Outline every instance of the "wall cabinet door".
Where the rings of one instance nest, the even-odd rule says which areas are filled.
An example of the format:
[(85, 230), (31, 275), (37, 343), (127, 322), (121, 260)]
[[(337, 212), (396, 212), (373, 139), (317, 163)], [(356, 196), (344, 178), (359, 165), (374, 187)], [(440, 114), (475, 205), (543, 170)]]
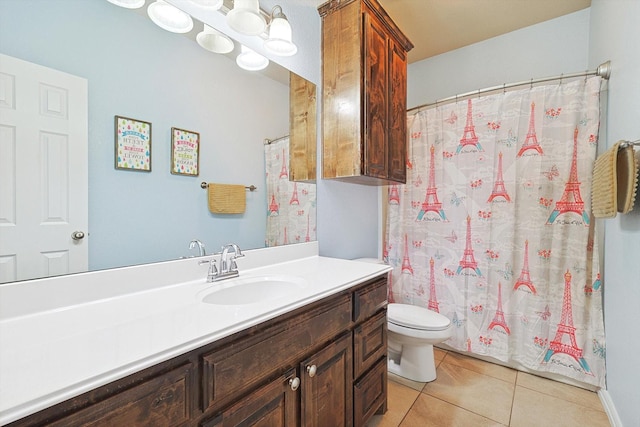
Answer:
[(406, 121), (407, 99), (407, 53), (389, 37), (388, 42), (389, 73), (388, 75), (389, 97), (388, 142), (388, 176), (390, 180), (405, 183), (406, 179), (407, 147), (407, 125)]
[(364, 56), (364, 101), (364, 107), (365, 139), (363, 143), (364, 158), (363, 163), (363, 174), (368, 176), (386, 179), (388, 175), (388, 142), (387, 133), (389, 125), (389, 110), (387, 105), (388, 93), (388, 67), (389, 63), (387, 54), (388, 37), (384, 28), (379, 21), (369, 14), (364, 14), (364, 37), (365, 41)]
[(320, 351), (300, 364), (301, 386), (301, 424), (306, 427), (343, 427), (352, 426), (353, 422), (352, 367), (352, 336), (349, 332), (328, 345)]

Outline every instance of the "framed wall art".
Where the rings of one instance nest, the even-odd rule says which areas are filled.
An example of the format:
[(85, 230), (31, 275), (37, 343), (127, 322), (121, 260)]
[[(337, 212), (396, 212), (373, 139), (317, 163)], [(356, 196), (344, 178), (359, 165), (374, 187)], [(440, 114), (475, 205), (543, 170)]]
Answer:
[(178, 128), (172, 127), (171, 132), (172, 136), (171, 167), (171, 173), (180, 175), (199, 176), (199, 159), (200, 137), (199, 133)]
[(151, 172), (151, 123), (143, 121), (120, 116), (115, 116), (115, 168), (119, 169)]

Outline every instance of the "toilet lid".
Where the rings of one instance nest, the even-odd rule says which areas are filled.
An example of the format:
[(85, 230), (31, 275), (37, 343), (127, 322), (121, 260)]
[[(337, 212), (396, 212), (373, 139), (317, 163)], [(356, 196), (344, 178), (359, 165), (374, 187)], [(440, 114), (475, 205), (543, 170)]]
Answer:
[(406, 304), (390, 303), (387, 307), (387, 313), (388, 321), (397, 325), (415, 329), (428, 330), (443, 330), (449, 327), (451, 321), (445, 316), (422, 307)]

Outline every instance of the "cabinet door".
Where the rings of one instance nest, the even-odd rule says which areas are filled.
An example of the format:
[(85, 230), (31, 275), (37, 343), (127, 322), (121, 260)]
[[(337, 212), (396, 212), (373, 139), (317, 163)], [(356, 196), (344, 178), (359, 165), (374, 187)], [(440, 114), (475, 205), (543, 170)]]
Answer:
[(407, 85), (406, 81), (407, 65), (407, 60), (405, 51), (391, 39), (389, 39), (389, 103), (390, 107), (389, 112), (390, 116), (389, 123), (388, 141), (389, 163), (389, 179), (397, 182), (406, 183), (407, 137), (406, 110)]
[(388, 163), (387, 134), (389, 126), (388, 107), (388, 67), (389, 63), (387, 55), (388, 49), (388, 36), (382, 24), (372, 15), (365, 13), (364, 18), (365, 48), (364, 62), (364, 128), (366, 134), (363, 145), (363, 174), (367, 176), (386, 179), (388, 175)]
[(291, 370), (284, 375), (253, 392), (214, 418), (202, 423), (202, 427), (233, 427), (237, 426), (266, 427), (292, 427), (298, 424), (298, 410), (297, 397), (298, 383), (293, 383), (297, 380), (295, 370)]
[(301, 420), (302, 426), (333, 427), (352, 426), (353, 420), (352, 365), (352, 341), (351, 332), (339, 338), (305, 361), (300, 365), (301, 373)]

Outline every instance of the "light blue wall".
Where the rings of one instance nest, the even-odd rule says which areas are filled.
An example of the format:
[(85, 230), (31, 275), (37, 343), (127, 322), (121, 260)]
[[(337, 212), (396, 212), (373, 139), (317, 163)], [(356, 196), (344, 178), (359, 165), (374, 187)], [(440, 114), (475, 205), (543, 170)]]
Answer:
[[(264, 190), (264, 167), (263, 140), (288, 134), (288, 87), (265, 77), (239, 69), (233, 60), (204, 51), (195, 42), (183, 36), (167, 32), (154, 25), (146, 16), (113, 5), (104, 0), (1, 0), (0, 5), (0, 52), (89, 79), (89, 242), (90, 268), (95, 269), (175, 258), (188, 254), (188, 242), (194, 238), (200, 239), (212, 250), (218, 250), (220, 245), (232, 241), (244, 248), (263, 247), (266, 227), (266, 196)], [(152, 173), (114, 170), (114, 114), (152, 122)], [(248, 194), (246, 214), (221, 218), (208, 213), (205, 191), (200, 188), (201, 181), (256, 185), (258, 192)], [(200, 177), (170, 175), (170, 130), (172, 126), (199, 132), (201, 140)]]
[[(623, 426), (640, 426), (640, 371), (637, 366), (640, 353), (640, 341), (638, 337), (640, 329), (640, 200), (636, 200), (635, 209), (628, 214), (611, 219), (599, 220), (598, 225), (605, 225), (604, 260), (605, 324), (607, 344), (607, 388)], [(640, 139), (640, 27), (638, 23), (640, 16), (640, 0), (592, 0), (589, 65), (592, 69), (606, 60), (611, 60), (612, 74), (605, 93), (608, 111), (603, 126), (606, 131), (599, 140), (608, 148), (620, 139), (631, 140)]]
[(410, 108), (454, 95), (503, 84), (537, 78), (584, 71), (587, 66), (589, 31), (589, 8), (580, 11), (525, 28), (500, 36), (411, 64), (408, 68), (408, 104)]

